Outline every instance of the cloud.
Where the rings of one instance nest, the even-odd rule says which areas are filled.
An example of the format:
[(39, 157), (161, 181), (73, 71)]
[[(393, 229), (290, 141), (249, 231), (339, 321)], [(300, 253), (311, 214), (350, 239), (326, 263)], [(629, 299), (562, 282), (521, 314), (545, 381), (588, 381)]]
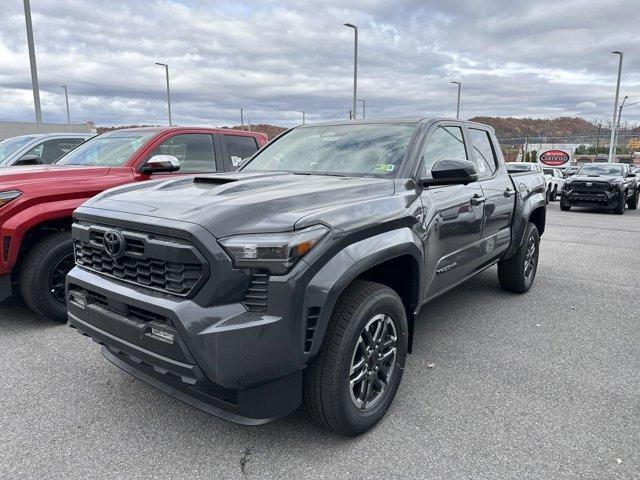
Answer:
[[(107, 9), (87, 0), (41, 0), (32, 4), (33, 20), (44, 121), (65, 121), (63, 84), (68, 84), (72, 121), (92, 120), (101, 125), (166, 122), (164, 70), (153, 64), (158, 61), (170, 64), (173, 118), (177, 124), (238, 125), (241, 106), (252, 123), (298, 124), (304, 109), (309, 121), (347, 117), (352, 95), (353, 31), (342, 26), (346, 20), (359, 25), (359, 97), (366, 98), (368, 115), (455, 115), (455, 86), (449, 83), (453, 79), (463, 81), (461, 113), (464, 118), (479, 115), (507, 115), (539, 117), (588, 114), (592, 118), (608, 118), (612, 109), (617, 60), (607, 52), (616, 49), (625, 51), (623, 95), (640, 96), (640, 56), (635, 57), (635, 1), (608, 1), (606, 9), (594, 1), (540, 1), (446, 2), (415, 0), (388, 3), (380, 0), (328, 1), (291, 0), (273, 1), (110, 1)], [(32, 120), (33, 106), (22, 2), (9, 2), (0, 18), (0, 76), (1, 120)], [(640, 108), (624, 111), (627, 121), (640, 121)]]

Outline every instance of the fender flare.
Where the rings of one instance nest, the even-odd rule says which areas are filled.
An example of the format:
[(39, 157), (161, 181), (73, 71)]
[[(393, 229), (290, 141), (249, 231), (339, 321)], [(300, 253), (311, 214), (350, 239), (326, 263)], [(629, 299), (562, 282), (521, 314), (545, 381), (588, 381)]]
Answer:
[[(311, 341), (311, 348), (303, 350), (307, 360), (318, 353), (334, 308), (340, 296), (348, 286), (359, 276), (371, 268), (398, 257), (409, 255), (417, 262), (418, 280), (418, 297), (416, 301), (416, 309), (420, 304), (420, 299), (423, 295), (424, 276), (423, 259), (424, 255), (421, 241), (409, 227), (385, 232), (348, 245), (337, 253), (323, 266), (318, 270), (305, 289), (302, 313), (304, 325), (306, 325), (307, 313), (314, 307), (320, 310)], [(306, 329), (303, 325), (301, 343), (305, 344)], [(407, 315), (411, 325), (414, 312), (408, 311)]]
[(539, 208), (543, 208), (545, 212), (545, 221), (546, 219), (546, 202), (543, 193), (537, 193), (523, 200), (519, 195), (516, 204), (516, 209), (512, 226), (511, 244), (509, 248), (504, 254), (503, 259), (507, 259), (513, 256), (519, 248), (524, 240), (524, 234), (530, 220), (531, 214)]

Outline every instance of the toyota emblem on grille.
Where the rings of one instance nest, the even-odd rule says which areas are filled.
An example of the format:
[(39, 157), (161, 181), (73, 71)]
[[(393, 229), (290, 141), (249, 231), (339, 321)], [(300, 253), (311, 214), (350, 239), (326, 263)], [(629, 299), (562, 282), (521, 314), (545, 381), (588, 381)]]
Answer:
[(119, 231), (115, 230), (108, 230), (104, 235), (103, 240), (103, 244), (105, 251), (111, 258), (116, 259), (121, 258), (124, 254), (125, 250), (126, 242), (123, 236)]
[(586, 182), (586, 184), (584, 184), (588, 187), (590, 187), (594, 184), (591, 182)]

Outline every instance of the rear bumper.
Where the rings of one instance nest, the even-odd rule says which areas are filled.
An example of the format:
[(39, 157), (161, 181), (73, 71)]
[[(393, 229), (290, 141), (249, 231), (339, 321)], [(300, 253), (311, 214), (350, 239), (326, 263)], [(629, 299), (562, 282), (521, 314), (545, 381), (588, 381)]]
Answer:
[(144, 292), (75, 267), (67, 278), (67, 294), (70, 325), (103, 346), (103, 355), (120, 368), (176, 398), (211, 414), (233, 422), (252, 425), (266, 423), (289, 413), (301, 404), (302, 368), (296, 366), (290, 357), (295, 350), (292, 340), (291, 319), (247, 311), (240, 303), (204, 309), (190, 300), (170, 300), (166, 295)]
[(561, 200), (564, 204), (572, 206), (582, 206), (596, 208), (605, 208), (610, 209), (616, 207), (618, 203), (620, 193), (617, 191), (592, 192), (594, 193), (578, 192), (563, 190)]
[(10, 275), (0, 276), (0, 302), (1, 302), (9, 298), (12, 294), (12, 284)]

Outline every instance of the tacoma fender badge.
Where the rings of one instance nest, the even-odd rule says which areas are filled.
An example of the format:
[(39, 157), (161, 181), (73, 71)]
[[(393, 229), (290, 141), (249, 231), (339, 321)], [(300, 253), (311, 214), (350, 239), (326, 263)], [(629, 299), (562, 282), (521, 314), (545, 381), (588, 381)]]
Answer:
[(454, 268), (458, 266), (458, 265), (457, 261), (456, 261), (441, 268), (437, 270), (436, 269), (436, 274), (441, 274), (453, 269)]

